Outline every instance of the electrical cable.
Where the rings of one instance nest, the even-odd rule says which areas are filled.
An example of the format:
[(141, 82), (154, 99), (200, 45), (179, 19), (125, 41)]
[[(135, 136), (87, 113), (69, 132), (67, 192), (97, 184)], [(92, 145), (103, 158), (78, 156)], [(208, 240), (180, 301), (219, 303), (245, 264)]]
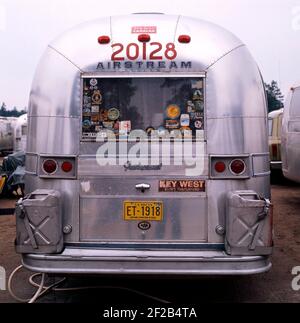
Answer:
[[(20, 265), (12, 272), (9, 278), (8, 283), (8, 290), (10, 294), (13, 298), (19, 302), (24, 303), (29, 303), (31, 304), (36, 302), (40, 298), (45, 295), (49, 292), (53, 291), (54, 292), (67, 292), (76, 291), (104, 289), (113, 289), (122, 290), (136, 294), (153, 300), (163, 304), (170, 304), (171, 302), (136, 290), (124, 287), (116, 286), (96, 286), (76, 287), (62, 288), (58, 288), (58, 286), (65, 282), (68, 278), (63, 278), (59, 281), (49, 286), (45, 286), (45, 282), (46, 274), (44, 273), (35, 273), (29, 277), (29, 282), (31, 286), (37, 288), (37, 290), (33, 297), (28, 299), (23, 299), (19, 297), (14, 293), (12, 285), (13, 279), (17, 272), (24, 268), (24, 266)], [(38, 277), (41, 276), (41, 282), (39, 283), (34, 280)]]

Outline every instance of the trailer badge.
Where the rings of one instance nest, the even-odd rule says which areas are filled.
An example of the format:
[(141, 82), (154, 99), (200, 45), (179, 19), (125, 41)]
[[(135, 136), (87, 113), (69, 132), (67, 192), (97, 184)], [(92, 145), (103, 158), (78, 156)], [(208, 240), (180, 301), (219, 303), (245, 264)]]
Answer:
[(160, 126), (157, 130), (159, 136), (166, 136), (169, 132), (164, 126)]
[(103, 122), (103, 127), (110, 130), (114, 129), (114, 122)]
[(188, 101), (187, 104), (187, 113), (192, 113), (196, 112), (196, 109), (194, 103), (192, 101)]
[(200, 120), (196, 120), (198, 121), (195, 121), (194, 125), (196, 129), (202, 129), (203, 125), (203, 122)]
[(91, 79), (90, 84), (90, 85), (94, 87), (97, 86), (98, 82), (97, 79)]
[(147, 132), (148, 136), (151, 136), (152, 132), (156, 130), (155, 129), (154, 127), (149, 127), (146, 129), (146, 134)]
[(131, 121), (121, 121), (119, 127), (120, 136), (121, 135), (127, 135), (131, 130)]
[(99, 113), (100, 111), (100, 110), (99, 106), (92, 106), (91, 111), (93, 113)]
[(97, 91), (94, 91), (94, 93), (92, 97), (92, 102), (95, 104), (100, 104), (98, 105), (102, 104), (102, 100), (103, 98), (101, 92), (99, 90), (95, 90)]
[(90, 116), (91, 112), (91, 109), (87, 107), (83, 109), (83, 115), (86, 116)]
[(203, 99), (203, 95), (201, 91), (201, 90), (198, 89), (194, 92), (193, 97), (193, 101), (201, 100)]
[(192, 84), (192, 89), (203, 89), (203, 80), (200, 80), (195, 82)]
[(180, 119), (180, 123), (182, 127), (189, 127), (190, 125), (190, 115), (188, 114), (182, 114)]
[(117, 130), (115, 131), (119, 130), (120, 126), (120, 122), (118, 121), (116, 122), (115, 122), (114, 126), (114, 130)]
[(91, 121), (89, 120), (84, 120), (83, 123), (83, 128), (87, 129), (91, 127)]
[(101, 109), (100, 112), (100, 120), (101, 122), (105, 122), (108, 121), (108, 111), (104, 109)]
[(107, 62), (98, 62), (96, 70), (107, 71), (105, 70), (124, 71), (128, 70), (133, 71), (150, 71), (173, 70), (188, 70), (193, 68), (193, 62), (189, 61), (177, 61), (173, 60), (167, 61), (152, 61), (154, 60), (148, 61), (136, 61), (132, 60), (125, 61), (125, 57), (114, 57), (114, 60)]
[(166, 120), (166, 128), (169, 129), (178, 129), (180, 126), (179, 121), (177, 120)]
[(179, 106), (172, 104), (174, 105), (169, 105), (167, 108), (167, 114), (168, 118), (173, 119), (177, 119), (180, 115), (181, 111)]
[(84, 96), (84, 105), (87, 105), (91, 103), (91, 98), (88, 96)]
[(138, 228), (143, 231), (148, 231), (151, 227), (151, 223), (147, 222), (142, 222), (138, 224)]
[(93, 124), (98, 124), (100, 122), (100, 118), (99, 114), (96, 114), (91, 116), (91, 120)]
[(203, 118), (203, 113), (199, 112), (194, 112), (196, 113), (191, 113), (190, 116), (191, 120), (198, 120)]
[(159, 191), (162, 192), (205, 192), (205, 181), (201, 180), (162, 180), (160, 181), (159, 182)]
[(180, 129), (182, 133), (185, 138), (192, 138), (193, 136), (193, 134), (191, 128), (187, 127), (183, 127)]
[(196, 112), (203, 112), (204, 110), (204, 105), (203, 101), (198, 100), (194, 102), (196, 110)]
[(152, 34), (157, 33), (157, 27), (155, 26), (136, 26), (132, 27), (132, 34), (141, 34), (145, 33), (148, 34)]
[(118, 109), (114, 108), (110, 109), (108, 112), (108, 116), (109, 120), (114, 121), (118, 120), (120, 116), (120, 111)]

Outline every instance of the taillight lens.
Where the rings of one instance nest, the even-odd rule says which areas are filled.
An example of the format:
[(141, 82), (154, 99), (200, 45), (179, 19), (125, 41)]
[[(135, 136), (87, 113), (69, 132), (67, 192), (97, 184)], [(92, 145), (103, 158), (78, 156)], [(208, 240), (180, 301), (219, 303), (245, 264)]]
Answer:
[(237, 175), (241, 175), (245, 172), (246, 168), (245, 162), (242, 160), (233, 160), (230, 165), (230, 169), (233, 174)]
[(226, 166), (224, 162), (218, 162), (215, 164), (215, 168), (216, 172), (221, 173), (225, 172), (226, 168)]
[(52, 160), (46, 160), (43, 164), (43, 170), (48, 174), (52, 174), (56, 172), (58, 167), (58, 165), (56, 161)]
[(69, 173), (73, 170), (73, 166), (71, 162), (66, 162), (68, 161), (64, 162), (63, 161), (61, 168), (65, 173)]

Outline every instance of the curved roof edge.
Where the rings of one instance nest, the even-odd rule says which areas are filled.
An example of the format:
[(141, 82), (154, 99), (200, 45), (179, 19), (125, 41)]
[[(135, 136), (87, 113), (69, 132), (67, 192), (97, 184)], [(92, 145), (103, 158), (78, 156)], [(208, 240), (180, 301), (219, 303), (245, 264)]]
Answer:
[[(154, 31), (151, 35), (151, 41), (165, 43), (174, 42), (179, 49), (178, 59), (185, 60), (193, 60), (198, 64), (197, 69), (199, 70), (199, 63), (204, 71), (209, 68), (224, 57), (236, 49), (245, 45), (241, 40), (228, 30), (211, 22), (196, 18), (184, 16), (153, 14), (144, 13), (132, 15), (104, 17), (77, 25), (67, 31), (50, 43), (49, 47), (56, 51), (76, 66), (79, 70), (87, 72), (91, 71), (91, 64), (95, 64), (96, 61), (110, 61), (112, 50), (112, 46), (100, 46), (98, 43), (98, 37), (103, 34), (111, 37), (111, 43), (118, 43), (127, 44), (137, 42), (137, 34), (133, 31), (135, 27), (142, 26), (154, 26)], [(189, 34), (193, 41), (189, 44), (179, 44), (177, 36)]]

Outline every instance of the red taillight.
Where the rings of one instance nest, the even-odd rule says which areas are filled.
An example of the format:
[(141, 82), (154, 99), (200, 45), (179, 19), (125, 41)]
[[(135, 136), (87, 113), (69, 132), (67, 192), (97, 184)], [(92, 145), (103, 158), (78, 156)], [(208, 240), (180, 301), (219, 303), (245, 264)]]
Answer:
[(231, 170), (233, 174), (237, 175), (241, 175), (245, 172), (246, 168), (245, 162), (241, 160), (233, 160), (230, 165), (230, 170)]
[(73, 170), (73, 166), (71, 162), (63, 162), (62, 166), (61, 167), (62, 170), (66, 173), (68, 173), (72, 171)]
[(108, 36), (100, 36), (98, 39), (98, 43), (101, 44), (109, 44), (110, 42), (110, 37)]
[(215, 168), (216, 172), (221, 173), (222, 173), (226, 170), (226, 166), (224, 162), (218, 162), (215, 164)]
[(191, 37), (187, 35), (180, 35), (178, 39), (178, 40), (180, 43), (184, 43), (186, 44), (191, 42)]
[(43, 170), (48, 174), (52, 174), (56, 172), (58, 167), (57, 162), (53, 160), (46, 160), (43, 164)]
[(145, 43), (150, 41), (151, 39), (150, 35), (146, 34), (142, 34), (138, 36), (138, 40), (141, 42)]

